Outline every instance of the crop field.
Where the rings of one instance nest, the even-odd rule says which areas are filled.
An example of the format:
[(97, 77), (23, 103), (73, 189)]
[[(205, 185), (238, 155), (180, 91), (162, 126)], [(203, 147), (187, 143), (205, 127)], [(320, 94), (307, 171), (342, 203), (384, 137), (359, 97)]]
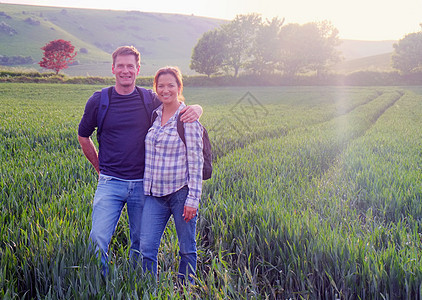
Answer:
[(201, 121), (209, 132), (215, 156), (213, 178), (205, 182), (197, 226), (198, 267), (195, 285), (179, 290), (174, 288), (178, 261), (177, 237), (172, 222), (166, 229), (159, 253), (159, 283), (155, 284), (139, 267), (133, 268), (128, 260), (129, 236), (126, 212), (122, 215), (110, 248), (110, 274), (103, 279), (96, 254), (88, 249), (92, 201), (98, 177), (80, 149), (77, 139), (77, 129), (87, 98), (101, 86), (0, 83), (0, 177), (1, 199), (0, 232), (0, 299), (308, 299), (422, 299), (422, 87), (284, 87), (184, 88), (187, 104), (201, 104), (205, 111)]

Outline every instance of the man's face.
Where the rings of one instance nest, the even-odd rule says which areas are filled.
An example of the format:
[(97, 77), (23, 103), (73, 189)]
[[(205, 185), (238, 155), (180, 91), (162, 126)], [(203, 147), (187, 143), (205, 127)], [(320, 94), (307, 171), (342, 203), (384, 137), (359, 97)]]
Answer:
[(136, 76), (139, 74), (140, 67), (137, 65), (136, 60), (134, 55), (118, 55), (115, 60), (115, 62), (112, 68), (112, 72), (115, 76), (116, 80), (116, 86), (120, 86), (124, 88), (128, 88), (135, 85)]

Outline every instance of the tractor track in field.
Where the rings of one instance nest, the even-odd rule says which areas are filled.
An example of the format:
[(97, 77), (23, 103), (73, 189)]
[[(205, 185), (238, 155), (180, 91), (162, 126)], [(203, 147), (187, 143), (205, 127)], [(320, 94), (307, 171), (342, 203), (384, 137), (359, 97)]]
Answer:
[(394, 98), (394, 100), (387, 106), (382, 110), (380, 112), (375, 118), (372, 123), (372, 124), (365, 132), (369, 130), (375, 125), (377, 121), (387, 110), (393, 106), (403, 97), (405, 93), (404, 92), (400, 90), (399, 90), (394, 91), (398, 94), (398, 96)]
[[(232, 152), (238, 149), (242, 149), (246, 147), (251, 144), (259, 142), (263, 140), (268, 139), (278, 138), (286, 136), (295, 131), (304, 127), (302, 126), (298, 126), (296, 127), (288, 128), (282, 127), (269, 131), (264, 134), (251, 135), (247, 135), (243, 136), (243, 139), (228, 141), (232, 145), (228, 147), (230, 150), (221, 150), (217, 145), (213, 145), (216, 151), (214, 151), (213, 156), (213, 160), (214, 162), (226, 156)], [(306, 125), (309, 126), (314, 126), (328, 122), (329, 122), (341, 116), (346, 115), (357, 109), (362, 106), (366, 105), (375, 100), (384, 94), (386, 92), (377, 90), (376, 94), (368, 96), (363, 102), (349, 108), (345, 110), (340, 113), (334, 114), (329, 118), (324, 120)]]
[[(378, 120), (388, 109), (392, 107), (402, 98), (405, 93), (403, 91), (397, 90), (393, 92), (397, 93), (397, 95), (393, 98), (392, 99), (390, 103), (384, 107), (376, 114), (371, 118), (371, 121), (369, 126), (359, 134), (350, 138), (344, 146), (338, 149), (339, 150), (337, 154), (331, 161), (331, 163), (327, 163), (326, 167), (324, 168), (325, 170), (321, 173), (321, 177), (332, 169), (333, 166), (335, 166), (337, 159), (344, 151), (350, 143), (359, 138), (365, 135), (370, 129), (374, 127), (374, 126)], [(367, 104), (384, 94), (385, 93), (381, 93), (378, 97), (366, 103)], [(361, 105), (358, 107), (362, 107)], [(353, 110), (349, 111), (352, 112)]]

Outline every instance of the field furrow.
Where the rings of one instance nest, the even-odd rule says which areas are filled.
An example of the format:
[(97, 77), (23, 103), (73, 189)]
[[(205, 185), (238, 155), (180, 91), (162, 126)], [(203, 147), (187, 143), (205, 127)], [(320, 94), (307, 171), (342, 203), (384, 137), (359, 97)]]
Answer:
[(422, 262), (420, 257), (422, 175), (422, 98), (421, 87), (403, 90), (392, 87), (311, 87), (185, 88), (187, 103), (198, 103), (205, 109), (201, 121), (208, 129), (216, 156), (213, 178), (205, 182), (198, 222), (198, 269), (195, 287), (181, 295), (172, 287), (177, 274), (178, 250), (176, 233), (172, 222), (167, 228), (159, 253), (160, 285), (158, 289), (139, 268), (133, 269), (127, 258), (130, 241), (127, 214), (123, 213), (110, 247), (111, 275), (104, 281), (94, 253), (88, 250), (91, 208), (97, 177), (92, 167), (82, 154), (76, 138), (77, 128), (86, 100), (100, 86), (39, 84), (0, 84), (0, 190), (1, 200), (0, 233), (0, 299), (69, 299), (136, 298), (259, 299), (365, 299), (417, 299), (421, 296)]
[[(360, 88), (360, 89), (351, 88), (341, 89), (335, 87), (327, 88), (311, 88), (301, 87), (301, 92), (297, 93), (293, 88), (258, 88), (242, 89), (238, 88), (226, 89), (211, 89), (210, 93), (205, 95), (196, 89), (187, 90), (187, 99), (196, 99), (192, 102), (212, 104), (212, 109), (206, 111), (201, 121), (208, 129), (211, 139), (215, 160), (220, 158), (235, 150), (240, 149), (256, 141), (280, 137), (298, 128), (305, 127), (325, 122), (348, 113), (361, 106), (369, 103), (391, 89)], [(225, 100), (222, 106), (221, 97)]]
[[(343, 238), (352, 232), (343, 232), (342, 220), (338, 220), (337, 211), (330, 207), (321, 212), (315, 208), (321, 208), (317, 196), (322, 190), (316, 189), (314, 183), (323, 181), (326, 175), (345, 150), (357, 139), (365, 135), (380, 117), (400, 99), (403, 93), (393, 91), (381, 95), (372, 101), (328, 122), (294, 130), (281, 139), (271, 139), (258, 142), (242, 150), (233, 152), (218, 163), (216, 176), (206, 187), (207, 202), (203, 206), (203, 217), (199, 225), (206, 246), (227, 253), (227, 259), (234, 265), (243, 267), (235, 277), (241, 277), (246, 270), (256, 272), (255, 276), (265, 276), (269, 281), (264, 290), (290, 291), (287, 295), (305, 290), (318, 297), (324, 298), (324, 292), (331, 290), (330, 296), (334, 297), (336, 292), (329, 277), (336, 278), (327, 270), (328, 274), (321, 273), (323, 266), (319, 265), (331, 251), (339, 251), (337, 244), (341, 243), (341, 247), (348, 247)], [(357, 257), (339, 256), (337, 261), (331, 261), (332, 272), (350, 271), (350, 261), (357, 260)], [(342, 279), (335, 278), (342, 284), (348, 286)], [(353, 293), (347, 286), (345, 294)], [(333, 204), (329, 197), (326, 202)], [(293, 276), (297, 282), (291, 282)]]

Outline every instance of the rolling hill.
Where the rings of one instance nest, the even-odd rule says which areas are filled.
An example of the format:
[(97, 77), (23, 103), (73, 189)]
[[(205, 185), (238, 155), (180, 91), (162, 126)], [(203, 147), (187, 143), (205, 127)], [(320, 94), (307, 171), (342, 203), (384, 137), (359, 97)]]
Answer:
[(351, 73), (357, 71), (375, 71), (388, 72), (394, 70), (391, 65), (391, 57), (393, 50), (393, 44), (397, 42), (393, 40), (381, 41), (370, 41), (348, 40), (342, 40), (342, 42), (338, 49), (342, 54), (343, 60), (333, 67), (333, 71), (340, 73)]
[(389, 53), (393, 52), (393, 44), (397, 42), (393, 40), (377, 41), (369, 41), (355, 40), (343, 39), (340, 44), (338, 48), (341, 52), (346, 61), (350, 60), (359, 59), (364, 57), (373, 56), (381, 54)]
[[(50, 41), (59, 38), (71, 41), (78, 51), (77, 59), (80, 64), (66, 69), (64, 73), (72, 75), (96, 75), (111, 76), (111, 70), (110, 66), (111, 58), (110, 53), (120, 45), (134, 45), (141, 53), (142, 66), (141, 75), (147, 75), (154, 74), (157, 68), (169, 64), (178, 64), (184, 72), (190, 71), (188, 67), (192, 50), (198, 39), (203, 33), (216, 27), (226, 21), (222, 20), (183, 15), (154, 13), (145, 13), (137, 11), (123, 11), (63, 8), (22, 5), (0, 4), (0, 28), (4, 28), (0, 33), (0, 55), (11, 56), (15, 55), (30, 56), (37, 62), (41, 60), (42, 54), (40, 48)], [(85, 48), (87, 53), (81, 53), (80, 48)]]
[[(77, 59), (78, 63), (61, 72), (73, 76), (81, 75), (102, 76), (111, 76), (111, 52), (120, 45), (134, 45), (141, 53), (141, 76), (153, 75), (158, 68), (167, 65), (178, 65), (184, 74), (195, 74), (189, 67), (190, 59), (193, 48), (203, 33), (218, 27), (228, 20), (215, 19), (188, 15), (109, 10), (65, 8), (24, 5), (4, 4), (0, 3), (0, 55), (7, 56), (29, 56), (33, 58), (34, 64), (24, 66), (41, 70), (37, 63), (42, 58), (42, 47), (51, 40), (60, 39), (71, 41), (78, 51)], [(351, 72), (362, 69), (383, 70), (388, 69), (387, 56), (391, 54), (393, 41), (365, 41), (343, 40), (339, 48), (345, 60), (334, 68), (339, 72)]]
[(385, 72), (389, 72), (394, 71), (391, 64), (391, 58), (392, 52), (370, 56), (348, 60), (343, 61), (339, 63), (333, 67), (333, 71), (340, 73), (346, 73), (344, 74), (352, 73), (358, 71), (368, 71)]

